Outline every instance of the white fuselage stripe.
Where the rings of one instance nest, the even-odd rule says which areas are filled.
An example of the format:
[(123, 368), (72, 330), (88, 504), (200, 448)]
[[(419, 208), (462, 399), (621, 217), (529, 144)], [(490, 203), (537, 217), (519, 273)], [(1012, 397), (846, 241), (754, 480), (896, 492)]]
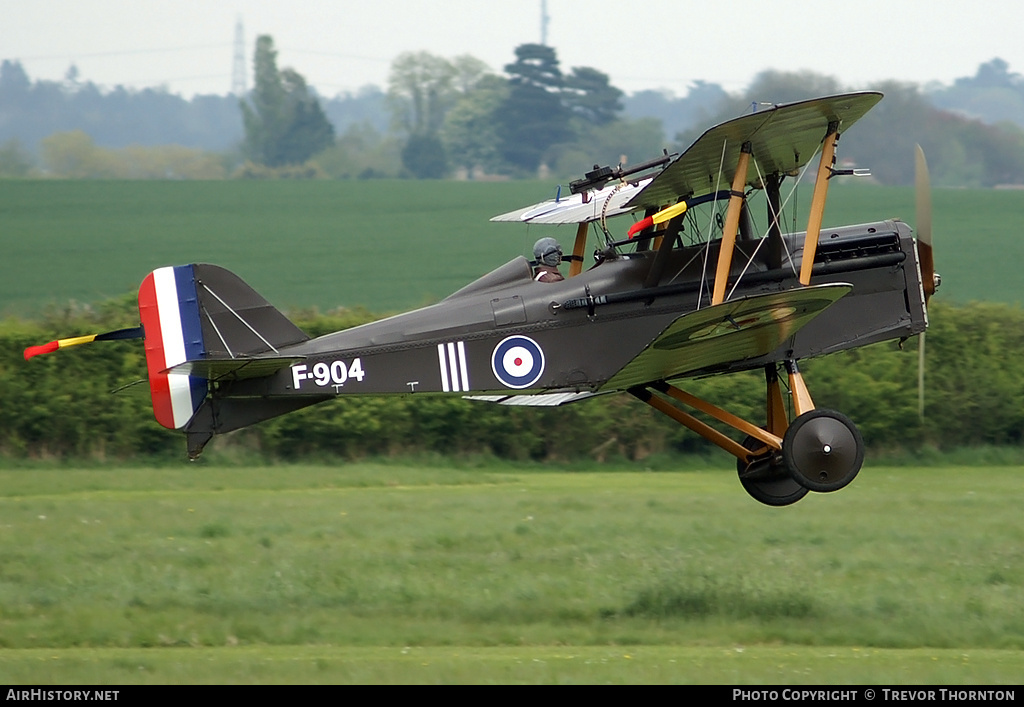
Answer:
[(447, 351), (452, 387), (453, 391), (457, 392), (460, 390), (459, 383), (458, 360), (456, 356), (454, 343), (447, 343)]
[(457, 345), (459, 362), (461, 374), (462, 391), (469, 391), (468, 370), (466, 359), (465, 345), (463, 341), (459, 341)]
[(470, 390), (469, 386), (468, 369), (465, 345), (463, 341), (437, 345), (442, 392), (466, 392)]
[(446, 359), (445, 346), (444, 344), (438, 344), (439, 365), (443, 392), (451, 392), (448, 375), (448, 367)]

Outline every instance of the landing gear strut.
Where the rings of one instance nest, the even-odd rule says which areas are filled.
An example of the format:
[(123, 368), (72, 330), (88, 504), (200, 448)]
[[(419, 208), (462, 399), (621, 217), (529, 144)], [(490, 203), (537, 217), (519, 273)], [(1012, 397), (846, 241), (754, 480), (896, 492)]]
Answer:
[[(652, 386), (653, 390), (643, 387), (630, 390), (632, 394), (737, 457), (737, 468), (741, 486), (756, 500), (769, 506), (786, 506), (802, 499), (809, 491), (830, 492), (843, 488), (857, 476), (864, 459), (864, 442), (854, 423), (840, 412), (815, 408), (795, 361), (787, 360), (785, 366), (788, 376), (793, 411), (797, 418), (789, 423), (775, 363), (765, 366), (767, 390), (767, 425), (758, 427), (664, 382)], [(747, 435), (741, 445), (730, 438), (655, 394), (655, 391), (692, 407)]]

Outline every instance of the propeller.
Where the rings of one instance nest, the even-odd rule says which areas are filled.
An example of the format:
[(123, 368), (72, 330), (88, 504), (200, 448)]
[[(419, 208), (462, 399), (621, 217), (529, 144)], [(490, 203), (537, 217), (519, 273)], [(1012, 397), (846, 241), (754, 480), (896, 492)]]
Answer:
[(923, 150), (919, 144), (916, 147), (915, 176), (916, 198), (917, 238), (923, 289), (926, 304), (937, 288), (941, 283), (941, 277), (935, 272), (934, 267), (932, 236), (932, 213), (930, 187), (930, 181), (927, 164)]
[[(941, 284), (941, 278), (934, 268), (932, 228), (932, 214), (929, 173), (923, 149), (918, 143), (916, 147), (915, 171), (916, 233), (923, 292), (926, 307), (936, 288)], [(918, 407), (919, 417), (923, 422), (924, 416), (925, 337), (923, 331), (919, 336), (918, 381)]]

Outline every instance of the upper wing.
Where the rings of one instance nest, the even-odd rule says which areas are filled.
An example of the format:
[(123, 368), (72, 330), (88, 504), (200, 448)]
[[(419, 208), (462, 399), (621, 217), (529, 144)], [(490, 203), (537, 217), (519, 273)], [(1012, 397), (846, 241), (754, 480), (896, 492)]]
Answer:
[(680, 377), (726, 364), (764, 356), (773, 351), (785, 340), (853, 288), (844, 283), (813, 286), (728, 301), (680, 316), (661, 332), (645, 349), (618, 372), (602, 387), (601, 391), (620, 390), (655, 381)]
[(684, 197), (699, 196), (730, 186), (743, 143), (750, 142), (757, 168), (749, 171), (748, 186), (759, 186), (760, 175), (775, 173), (792, 174), (803, 167), (817, 154), (830, 122), (838, 122), (844, 131), (881, 100), (883, 94), (876, 92), (857, 92), (780, 105), (731, 120), (709, 129), (683, 153), (656, 176), (626, 183), (611, 183), (601, 189), (586, 194), (587, 200), (578, 194), (525, 207), (493, 217), (491, 221), (542, 224), (586, 223), (630, 212), (643, 207), (662, 207)]
[(630, 201), (653, 180), (650, 176), (636, 182), (610, 184), (599, 190), (586, 193), (587, 201), (583, 201), (584, 194), (574, 194), (558, 200), (551, 200), (519, 209), (489, 219), (495, 222), (521, 222), (533, 224), (571, 224), (587, 223), (597, 220), (622, 214), (634, 210), (636, 206), (625, 207), (625, 204)]
[(839, 122), (842, 130), (847, 129), (882, 99), (882, 94), (877, 92), (860, 92), (839, 95), (782, 105), (731, 120), (709, 129), (683, 153), (654, 178), (649, 185), (627, 203), (624, 207), (659, 206), (675, 202), (681, 197), (697, 196), (730, 186), (737, 166), (742, 145), (750, 141), (756, 169), (749, 169), (747, 186), (759, 186), (760, 176), (773, 173), (790, 174), (801, 168), (817, 154), (830, 122)]

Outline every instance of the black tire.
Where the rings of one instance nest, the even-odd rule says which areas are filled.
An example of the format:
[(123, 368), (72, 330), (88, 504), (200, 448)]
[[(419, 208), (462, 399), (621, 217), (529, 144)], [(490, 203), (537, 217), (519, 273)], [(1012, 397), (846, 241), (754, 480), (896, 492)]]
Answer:
[(864, 459), (864, 443), (859, 431), (850, 419), (836, 411), (821, 409), (811, 411), (797, 417), (790, 426), (784, 437), (782, 454), (785, 465), (796, 482), (807, 489), (818, 492), (833, 492), (845, 487), (857, 476)]
[[(808, 489), (796, 482), (783, 465), (777, 454), (769, 458), (757, 460), (749, 464), (738, 458), (737, 467), (740, 482), (746, 492), (754, 499), (766, 505), (776, 507), (788, 506), (802, 499), (808, 493)], [(765, 446), (763, 442), (751, 436), (747, 436), (742, 443), (745, 448), (752, 451)]]

